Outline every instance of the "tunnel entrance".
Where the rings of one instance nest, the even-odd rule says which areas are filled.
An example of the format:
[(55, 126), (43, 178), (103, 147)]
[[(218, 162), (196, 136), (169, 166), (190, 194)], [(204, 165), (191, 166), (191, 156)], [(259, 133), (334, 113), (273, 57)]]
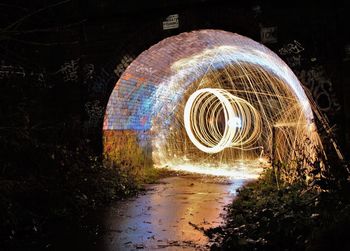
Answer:
[(296, 149), (301, 149), (312, 156), (315, 148), (320, 142), (313, 120), (312, 107), (299, 81), (286, 64), (274, 53), (259, 43), (240, 35), (218, 30), (199, 30), (174, 36), (163, 40), (142, 53), (132, 62), (115, 85), (108, 103), (103, 125), (104, 145), (104, 152), (106, 156), (122, 166), (139, 167), (155, 166), (160, 167), (167, 166), (176, 169), (216, 174), (231, 175), (242, 166), (247, 166), (246, 175), (250, 177), (256, 176), (261, 171), (260, 164), (273, 154), (278, 161), (289, 162), (296, 158)]

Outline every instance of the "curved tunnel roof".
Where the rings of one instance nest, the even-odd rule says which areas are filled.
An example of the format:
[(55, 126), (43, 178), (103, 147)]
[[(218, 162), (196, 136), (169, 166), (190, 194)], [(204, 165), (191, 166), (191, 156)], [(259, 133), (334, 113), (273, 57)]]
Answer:
[[(162, 108), (164, 112), (164, 103), (177, 103), (189, 84), (205, 75), (208, 70), (224, 68), (226, 64), (247, 63), (259, 65), (284, 81), (290, 88), (302, 105), (305, 116), (310, 120), (314, 117), (307, 97), (300, 83), (288, 66), (273, 52), (264, 46), (244, 36), (220, 30), (200, 30), (183, 33), (163, 40), (142, 53), (131, 63), (116, 84), (108, 103), (103, 126), (103, 130), (150, 130), (152, 119)], [(165, 109), (165, 113), (171, 113), (171, 106)], [(167, 117), (163, 114), (164, 124)]]

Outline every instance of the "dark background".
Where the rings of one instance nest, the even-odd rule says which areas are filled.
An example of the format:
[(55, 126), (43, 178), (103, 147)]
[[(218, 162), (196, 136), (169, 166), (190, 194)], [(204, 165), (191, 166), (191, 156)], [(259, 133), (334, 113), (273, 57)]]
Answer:
[[(349, 5), (339, 1), (315, 2), (297, 1), (260, 1), (190, 0), (164, 1), (66, 0), (62, 1), (52, 0), (0, 0), (0, 249), (24, 247), (23, 250), (38, 250), (38, 246), (46, 248), (50, 239), (55, 238), (55, 233), (74, 233), (75, 229), (65, 230), (74, 221), (78, 221), (91, 210), (112, 201), (129, 196), (139, 188), (131, 175), (119, 173), (118, 168), (106, 168), (102, 163), (102, 123), (106, 105), (115, 83), (129, 64), (142, 52), (163, 39), (180, 33), (200, 29), (219, 29), (241, 34), (264, 44), (280, 56), (292, 69), (304, 85), (310, 89), (314, 98), (326, 116), (344, 154), (349, 158), (350, 140), (349, 128), (350, 124), (350, 62)], [(179, 29), (163, 30), (163, 21), (171, 14), (179, 14)], [(262, 35), (269, 28), (275, 29), (270, 37), (273, 41), (265, 41)]]
[[(33, 100), (32, 108), (22, 107), (30, 110), (29, 126), (53, 126), (52, 134), (74, 129), (74, 137), (91, 138), (97, 152), (101, 151), (102, 116), (112, 89), (120, 74), (135, 57), (154, 44), (167, 37), (183, 32), (200, 29), (220, 29), (240, 34), (262, 43), (261, 30), (265, 27), (276, 27), (274, 35), (277, 41), (265, 44), (285, 60), (301, 79), (303, 83), (316, 89), (315, 96), (322, 89), (329, 99), (320, 98), (320, 103), (332, 126), (345, 153), (349, 148), (349, 134), (347, 129), (350, 122), (348, 93), (350, 76), (349, 71), (349, 10), (344, 2), (328, 1), (324, 3), (296, 1), (216, 1), (212, 0), (142, 1), (82, 0), (68, 1), (20, 1), (0, 2), (0, 19), (2, 28), (0, 34), (0, 55), (3, 74), (1, 78), (2, 85), (12, 85), (17, 94), (5, 95), (1, 101), (3, 126), (12, 127), (16, 126), (11, 117), (11, 111), (6, 110), (7, 102), (15, 102), (20, 103), (28, 97)], [(298, 59), (296, 64), (293, 53), (281, 55), (280, 50), (295, 40), (305, 49), (297, 55)], [(163, 30), (162, 23), (170, 14), (179, 14), (179, 29)], [(119, 64), (119, 72), (114, 73)]]

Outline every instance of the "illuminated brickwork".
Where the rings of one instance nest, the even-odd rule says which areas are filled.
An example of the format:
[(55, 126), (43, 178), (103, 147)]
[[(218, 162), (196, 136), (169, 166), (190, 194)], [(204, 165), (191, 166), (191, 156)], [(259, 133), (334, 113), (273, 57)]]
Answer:
[[(181, 34), (165, 39), (142, 53), (131, 63), (115, 85), (108, 103), (103, 125), (105, 154), (113, 159), (124, 162), (129, 158), (140, 159), (152, 159), (156, 164), (165, 165), (170, 158), (185, 159), (190, 155), (194, 156), (198, 159), (212, 159), (216, 156), (204, 156), (200, 153), (190, 144), (186, 133), (184, 134), (181, 115), (183, 110), (184, 102), (192, 92), (197, 89), (207, 87), (226, 88), (224, 82), (220, 82), (223, 76), (231, 80), (231, 74), (235, 71), (236, 82), (232, 82), (231, 89), (242, 98), (248, 99), (259, 108), (259, 112), (267, 116), (264, 120), (263, 135), (258, 141), (256, 149), (264, 148), (271, 151), (271, 133), (272, 123), (280, 123), (284, 119), (300, 119), (297, 123), (310, 124), (313, 118), (312, 109), (300, 83), (288, 66), (274, 53), (262, 45), (248, 38), (235, 34), (218, 30), (202, 30)], [(292, 149), (281, 145), (279, 151), (280, 157)], [(297, 104), (292, 112), (282, 110), (291, 107), (287, 100), (291, 100)], [(224, 158), (229, 159), (236, 154), (226, 151)], [(270, 92), (274, 98), (267, 98), (259, 94)], [(299, 132), (293, 130), (293, 135), (303, 134), (305, 130)], [(128, 161), (142, 165), (142, 161)], [(266, 103), (260, 103), (260, 99), (266, 99)], [(289, 97), (283, 101), (282, 96)], [(289, 142), (297, 142), (300, 138)], [(233, 72), (226, 76), (227, 71)], [(239, 91), (249, 91), (244, 94)], [(250, 82), (253, 77), (255, 82)], [(138, 154), (143, 157), (138, 158)]]

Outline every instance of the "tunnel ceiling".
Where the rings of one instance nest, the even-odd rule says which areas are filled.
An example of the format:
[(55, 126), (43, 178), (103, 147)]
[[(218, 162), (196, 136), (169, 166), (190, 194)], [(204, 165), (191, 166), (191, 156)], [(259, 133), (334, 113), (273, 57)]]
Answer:
[[(266, 152), (271, 151), (272, 140), (271, 134), (274, 127), (278, 127), (280, 133), (275, 136), (278, 141), (277, 153), (280, 158), (288, 158), (292, 148), (303, 141), (303, 137), (314, 137), (310, 133), (313, 117), (312, 108), (298, 80), (286, 64), (274, 53), (262, 45), (248, 38), (235, 34), (219, 30), (200, 30), (187, 33), (183, 33), (163, 40), (142, 53), (132, 62), (115, 85), (108, 103), (103, 125), (105, 154), (118, 159), (137, 159), (142, 165), (148, 158), (150, 163), (162, 164), (182, 160), (194, 160), (200, 158), (208, 162), (216, 160), (224, 161), (250, 156), (258, 156), (262, 148)], [(183, 116), (186, 102), (195, 91), (205, 88), (210, 88), (225, 91), (249, 104), (261, 117), (261, 124), (256, 121), (249, 127), (259, 126), (259, 134), (253, 144), (247, 146), (238, 144), (234, 147), (229, 147), (218, 154), (209, 154), (199, 150), (189, 139), (185, 129)], [(142, 154), (142, 158), (133, 156), (133, 154)], [(223, 133), (217, 130), (218, 136)]]

